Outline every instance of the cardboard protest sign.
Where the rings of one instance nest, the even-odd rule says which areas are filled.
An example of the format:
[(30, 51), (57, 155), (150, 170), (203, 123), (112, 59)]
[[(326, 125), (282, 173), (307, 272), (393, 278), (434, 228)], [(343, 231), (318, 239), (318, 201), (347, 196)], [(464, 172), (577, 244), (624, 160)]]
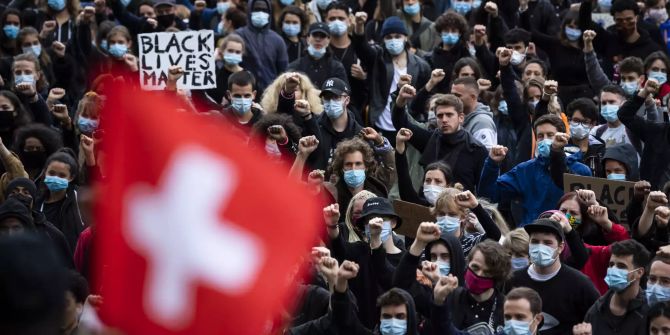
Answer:
[(212, 30), (203, 30), (201, 31), (147, 33), (138, 35), (140, 63), (140, 80), (143, 90), (163, 90), (166, 85), (169, 66), (180, 66), (185, 72), (178, 82), (177, 87), (181, 89), (197, 89), (216, 88), (216, 83), (214, 35)]
[(600, 203), (605, 205), (615, 213), (620, 223), (628, 223), (626, 218), (625, 207), (629, 204), (633, 197), (634, 186), (634, 182), (608, 180), (603, 178), (587, 177), (569, 174), (564, 174), (564, 191), (568, 192), (580, 189), (589, 189), (593, 191)]
[(395, 232), (404, 236), (415, 237), (417, 230), (421, 222), (435, 222), (435, 217), (430, 213), (430, 209), (427, 207), (413, 203), (400, 200), (394, 200), (393, 204), (395, 212), (402, 220), (402, 224)]

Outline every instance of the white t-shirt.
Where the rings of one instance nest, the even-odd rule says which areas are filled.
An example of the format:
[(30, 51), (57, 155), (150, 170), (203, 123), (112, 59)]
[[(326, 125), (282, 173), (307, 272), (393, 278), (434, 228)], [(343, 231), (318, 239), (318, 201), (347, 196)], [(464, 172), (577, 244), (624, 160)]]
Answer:
[(392, 121), (390, 106), (392, 99), (391, 94), (396, 91), (398, 82), (401, 75), (407, 74), (407, 67), (399, 68), (394, 66), (394, 73), (392, 82), (390, 88), (387, 103), (385, 107), (383, 112), (377, 120), (375, 125), (379, 128), (383, 130), (390, 131), (395, 131)]
[[(627, 143), (632, 144), (626, 132), (626, 127), (622, 124), (618, 127), (614, 128), (608, 127), (603, 133), (600, 138), (604, 141), (607, 147), (617, 144)], [(591, 129), (590, 135), (595, 136), (599, 128), (604, 125), (600, 125)]]

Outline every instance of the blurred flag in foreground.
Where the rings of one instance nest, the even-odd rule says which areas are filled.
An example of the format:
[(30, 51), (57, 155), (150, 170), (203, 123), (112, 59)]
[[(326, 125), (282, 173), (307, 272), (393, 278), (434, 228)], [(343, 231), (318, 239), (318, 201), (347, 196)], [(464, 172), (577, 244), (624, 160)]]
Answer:
[(104, 113), (107, 182), (99, 200), (96, 233), (96, 285), (101, 287), (104, 300), (100, 313), (105, 324), (129, 334), (261, 334), (270, 319), (277, 315), (296, 290), (295, 281), (288, 279), (318, 236), (318, 210), (316, 201), (299, 185), (287, 179), (287, 171), (267, 162), (263, 154), (227, 132), (228, 127), (201, 116), (176, 111), (177, 99), (167, 95), (119, 89), (108, 95)]

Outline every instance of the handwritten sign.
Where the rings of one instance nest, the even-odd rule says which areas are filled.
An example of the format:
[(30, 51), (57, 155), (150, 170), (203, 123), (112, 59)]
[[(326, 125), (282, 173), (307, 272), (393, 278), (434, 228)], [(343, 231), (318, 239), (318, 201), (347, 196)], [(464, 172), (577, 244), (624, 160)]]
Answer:
[(628, 223), (627, 220), (625, 210), (627, 206), (631, 201), (633, 197), (634, 186), (634, 182), (608, 180), (603, 178), (587, 177), (569, 174), (564, 174), (564, 191), (569, 192), (581, 189), (590, 189), (594, 192), (599, 202), (605, 205), (615, 213), (620, 223)]
[(147, 33), (138, 35), (140, 56), (140, 80), (142, 88), (146, 90), (161, 90), (165, 88), (168, 77), (168, 69), (172, 66), (180, 66), (184, 71), (183, 76), (178, 80), (177, 87), (181, 89), (203, 89), (216, 87), (214, 35), (212, 30), (203, 30), (201, 31), (175, 32)]
[(402, 220), (402, 225), (394, 231), (397, 232), (395, 233), (414, 238), (421, 222), (435, 222), (435, 218), (431, 213), (429, 208), (424, 206), (413, 203), (400, 200), (394, 200), (393, 205), (396, 213)]

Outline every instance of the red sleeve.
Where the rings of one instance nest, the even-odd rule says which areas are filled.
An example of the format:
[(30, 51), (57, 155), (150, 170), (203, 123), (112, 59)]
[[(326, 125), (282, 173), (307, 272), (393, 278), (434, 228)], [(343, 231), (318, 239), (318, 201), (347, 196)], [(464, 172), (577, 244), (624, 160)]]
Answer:
[(612, 243), (625, 240), (630, 239), (630, 237), (624, 226), (614, 222), (612, 222), (612, 227), (611, 231), (605, 234), (605, 238), (607, 242), (611, 244)]
[(90, 243), (92, 235), (90, 226), (83, 230), (77, 242), (74, 254), (74, 260), (76, 270), (81, 273), (83, 271), (85, 259), (85, 255)]

